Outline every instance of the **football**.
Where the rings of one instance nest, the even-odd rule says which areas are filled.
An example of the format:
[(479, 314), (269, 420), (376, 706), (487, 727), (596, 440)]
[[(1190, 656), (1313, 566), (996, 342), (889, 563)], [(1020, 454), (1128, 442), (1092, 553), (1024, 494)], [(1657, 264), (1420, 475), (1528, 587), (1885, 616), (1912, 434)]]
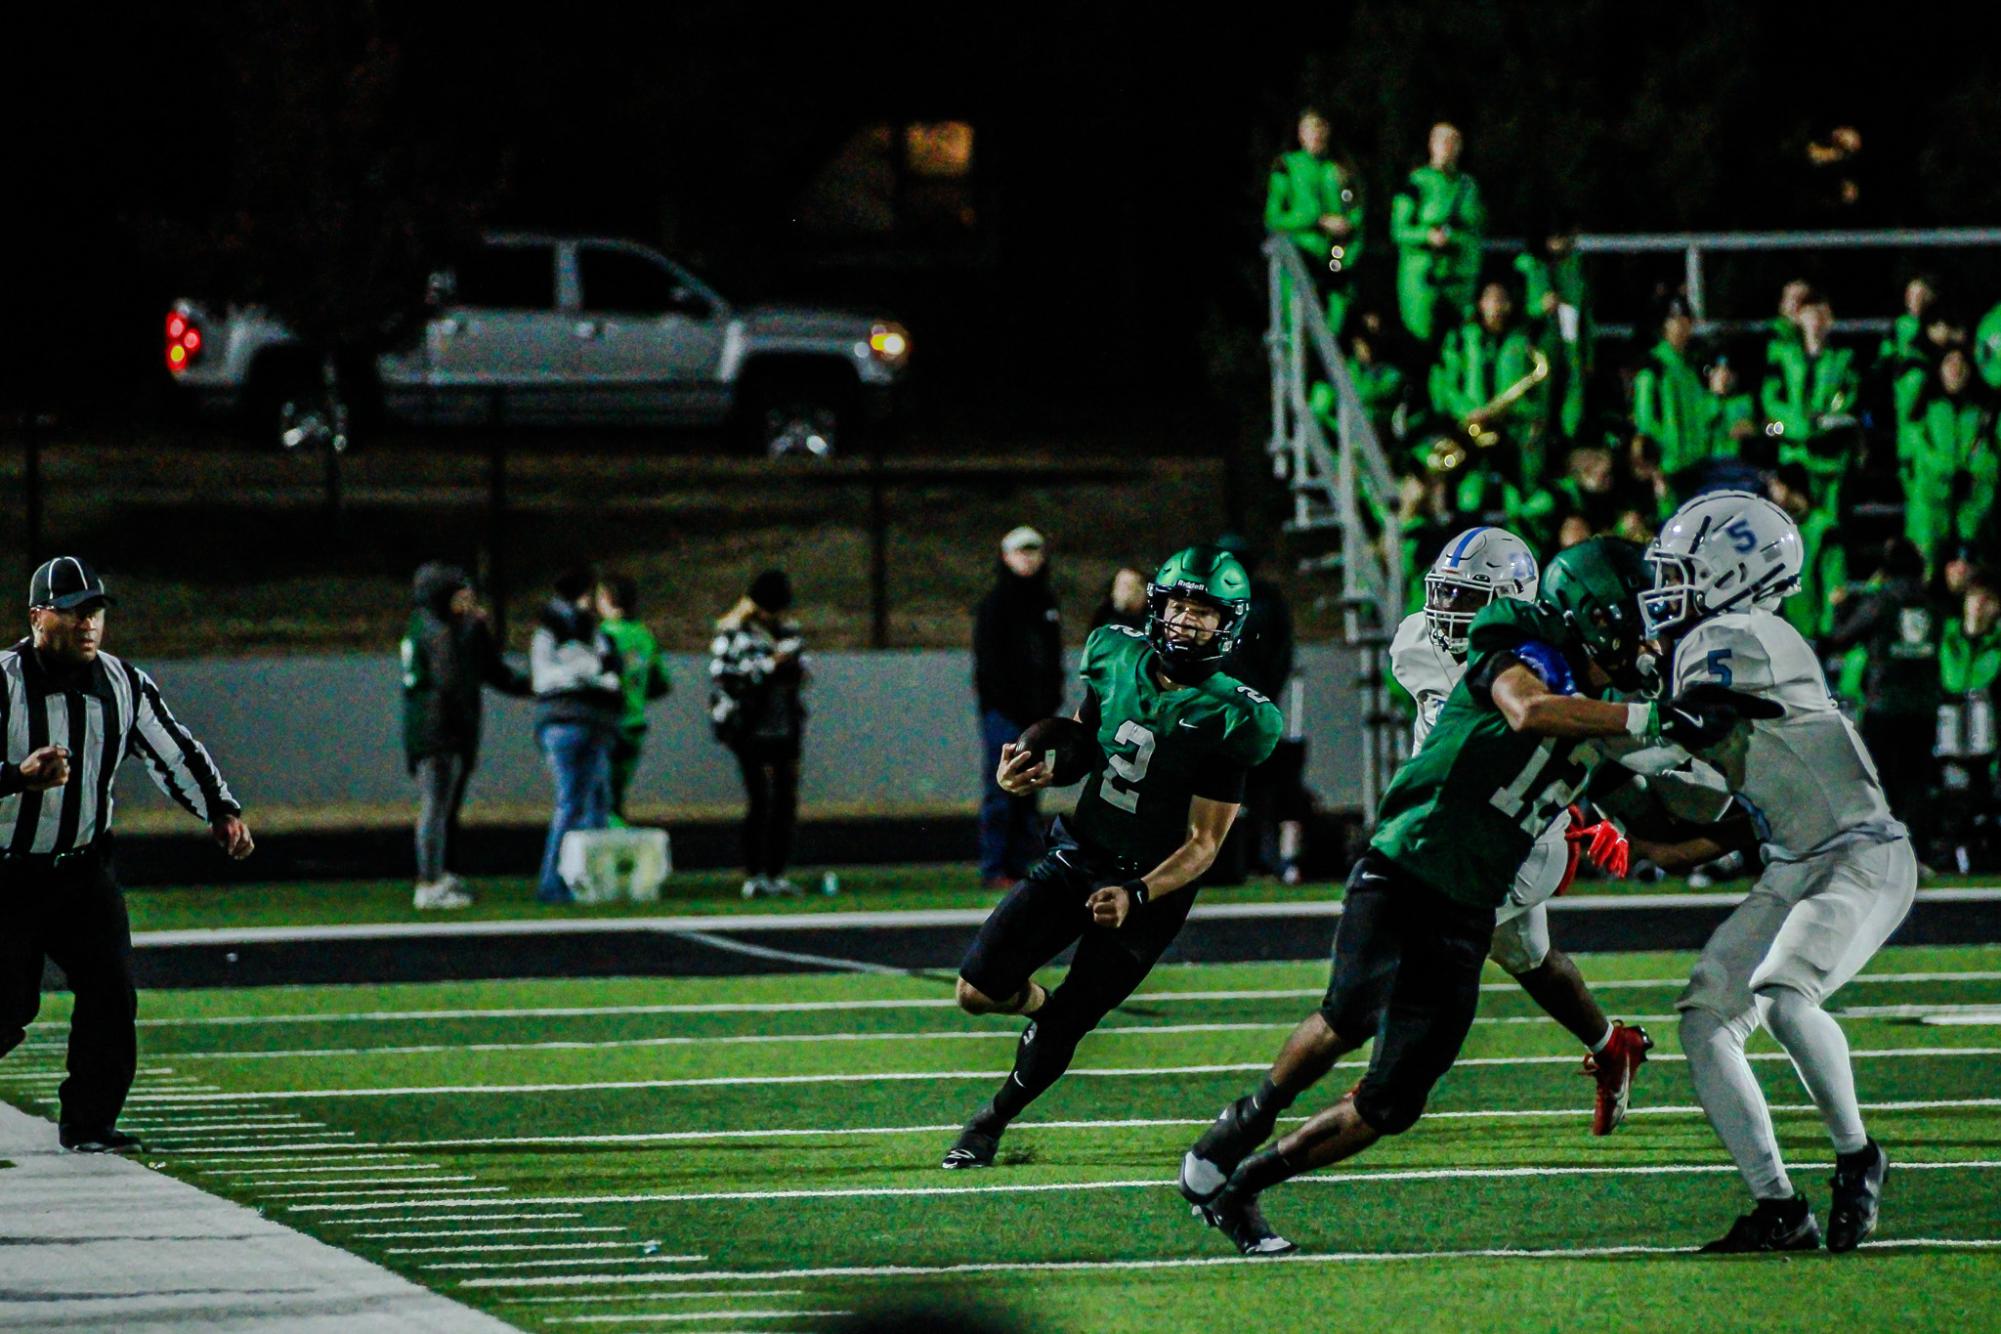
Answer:
[(1079, 782), (1103, 762), (1103, 757), (1090, 730), (1076, 719), (1065, 717), (1049, 717), (1031, 724), (1020, 736), (1016, 745), (1038, 755), (1054, 772), (1054, 786), (1065, 786)]

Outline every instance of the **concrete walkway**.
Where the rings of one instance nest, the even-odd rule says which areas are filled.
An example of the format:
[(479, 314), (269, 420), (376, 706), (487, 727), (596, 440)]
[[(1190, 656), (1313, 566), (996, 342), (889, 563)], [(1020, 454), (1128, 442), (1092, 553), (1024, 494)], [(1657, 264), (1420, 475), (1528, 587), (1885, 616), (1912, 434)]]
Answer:
[(75, 1155), (58, 1150), (54, 1125), (0, 1103), (0, 1160), (13, 1166), (0, 1168), (0, 1330), (75, 1331), (284, 1331), (288, 1334), (361, 1334), (365, 1331), (488, 1334), (513, 1328), (351, 1255), (141, 1165), (109, 1155)]

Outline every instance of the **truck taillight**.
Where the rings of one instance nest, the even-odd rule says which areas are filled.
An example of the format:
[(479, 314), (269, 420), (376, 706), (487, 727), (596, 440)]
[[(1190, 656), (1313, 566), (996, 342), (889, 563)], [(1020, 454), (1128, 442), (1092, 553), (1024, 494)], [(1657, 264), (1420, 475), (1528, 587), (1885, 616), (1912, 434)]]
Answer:
[(183, 313), (175, 311), (169, 314), (166, 321), (166, 363), (171, 373), (179, 373), (188, 369), (198, 357), (203, 345), (201, 330)]

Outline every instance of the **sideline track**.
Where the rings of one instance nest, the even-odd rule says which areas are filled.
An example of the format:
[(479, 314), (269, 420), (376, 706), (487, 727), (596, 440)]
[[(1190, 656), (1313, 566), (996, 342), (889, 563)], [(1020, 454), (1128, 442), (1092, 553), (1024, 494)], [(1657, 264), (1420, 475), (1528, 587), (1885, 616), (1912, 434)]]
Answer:
[[(545, 918), (503, 921), (333, 925), (146, 932), (134, 935), (135, 971), (142, 989), (373, 981), (385, 983), (544, 977), (701, 976), (815, 972), (903, 973), (954, 970), (985, 909), (945, 909), (591, 919)], [(1553, 936), (1573, 952), (1697, 949), (1743, 897), (1737, 893), (1579, 895), (1550, 901)], [(1230, 903), (1225, 889), (1193, 909), (1168, 961), (1230, 963), (1326, 958), (1342, 905), (1331, 899), (1278, 903)], [(2001, 938), (2001, 887), (1922, 890), (1891, 945), (1979, 944)]]

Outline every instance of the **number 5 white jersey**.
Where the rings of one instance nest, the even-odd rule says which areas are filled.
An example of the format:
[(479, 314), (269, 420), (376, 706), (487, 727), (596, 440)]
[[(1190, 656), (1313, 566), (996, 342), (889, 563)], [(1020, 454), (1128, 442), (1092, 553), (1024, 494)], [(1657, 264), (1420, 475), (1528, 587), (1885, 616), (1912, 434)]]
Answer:
[[(1390, 650), (1392, 677), (1416, 700), (1417, 716), (1413, 725), (1413, 754), (1422, 746), (1449, 695), (1464, 674), (1464, 665), (1439, 648), (1428, 632), (1423, 611), (1408, 615), (1397, 627)], [(1516, 874), (1508, 896), (1515, 909), (1539, 904), (1554, 896), (1569, 866), (1569, 852), (1564, 837), (1570, 823), (1567, 813), (1562, 812), (1542, 831)]]
[(1892, 818), (1873, 764), (1857, 732), (1834, 703), (1817, 657), (1795, 628), (1769, 610), (1756, 609), (1719, 615), (1699, 623), (1675, 648), (1672, 680), (1677, 693), (1697, 684), (1714, 683), (1783, 703), (1784, 717), (1739, 725), (1723, 743), (1703, 753), (1702, 758), (1721, 772), (1731, 790), (1752, 810), (1769, 860), (1793, 861), (1842, 844), (1886, 841), (1906, 836), (1903, 826)]

